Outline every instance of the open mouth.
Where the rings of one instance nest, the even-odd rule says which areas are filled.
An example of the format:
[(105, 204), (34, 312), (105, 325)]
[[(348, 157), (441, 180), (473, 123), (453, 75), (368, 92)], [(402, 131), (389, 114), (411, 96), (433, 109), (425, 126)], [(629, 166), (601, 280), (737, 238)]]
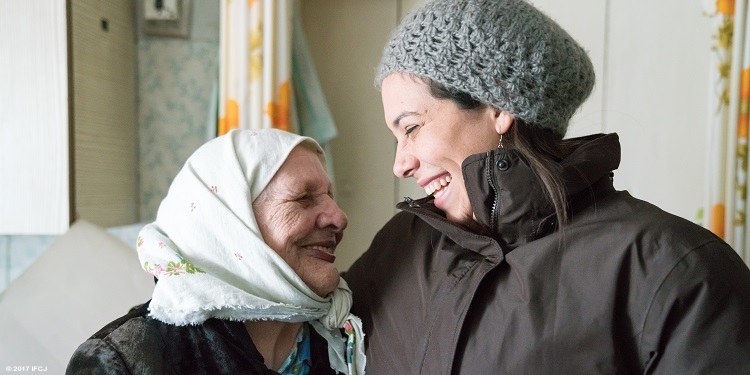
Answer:
[(310, 255), (316, 258), (332, 263), (335, 261), (336, 257), (333, 253), (335, 248), (331, 247), (328, 247), (317, 245), (310, 246), (306, 246), (305, 248), (311, 250)]
[(443, 192), (443, 188), (450, 184), (452, 177), (449, 175), (442, 177), (433, 181), (424, 187), (424, 189), (427, 195), (432, 195), (436, 197), (436, 198), (440, 196)]

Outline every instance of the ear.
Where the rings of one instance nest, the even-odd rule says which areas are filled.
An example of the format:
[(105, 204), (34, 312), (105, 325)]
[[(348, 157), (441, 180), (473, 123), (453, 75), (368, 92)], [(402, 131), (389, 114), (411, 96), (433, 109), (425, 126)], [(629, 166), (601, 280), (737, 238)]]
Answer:
[(503, 134), (509, 130), (512, 125), (514, 121), (514, 116), (509, 113), (509, 112), (498, 109), (494, 109), (494, 122), (495, 128), (498, 134)]

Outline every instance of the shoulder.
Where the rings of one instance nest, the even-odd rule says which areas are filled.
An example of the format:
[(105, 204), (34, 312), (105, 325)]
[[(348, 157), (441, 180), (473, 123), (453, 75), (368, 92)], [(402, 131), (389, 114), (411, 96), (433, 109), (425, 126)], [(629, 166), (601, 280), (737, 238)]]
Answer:
[(117, 332), (122, 326), (131, 324), (132, 321), (142, 321), (147, 315), (150, 301), (143, 304), (135, 306), (130, 309), (128, 313), (114, 320), (106, 325), (90, 337), (89, 340), (94, 339), (102, 339), (113, 334), (117, 334)]
[(384, 256), (384, 249), (390, 249), (401, 252), (405, 243), (409, 243), (411, 247), (422, 242), (429, 242), (429, 238), (442, 234), (428, 223), (417, 215), (413, 213), (404, 211), (400, 211), (393, 216), (375, 235), (368, 250), (371, 254), (368, 256)]
[[(621, 191), (597, 201), (595, 206), (578, 213), (564, 231), (566, 250), (570, 255), (570, 259), (596, 265), (603, 273), (627, 275), (620, 282), (626, 294), (639, 301), (638, 307), (653, 304), (652, 299), (663, 296), (665, 291), (674, 289), (677, 285), (684, 289), (709, 277), (744, 277), (746, 267), (735, 251), (725, 242), (702, 226), (667, 212), (654, 205)], [(722, 274), (725, 267), (737, 270), (732, 274)]]
[[(712, 295), (714, 297), (724, 296), (728, 294), (737, 293), (750, 301), (750, 270), (741, 258), (729, 245), (717, 238), (706, 237), (698, 241), (683, 243), (681, 249), (672, 253), (664, 261), (660, 279), (656, 280), (656, 291), (654, 299), (663, 301), (652, 303), (652, 309), (657, 309), (665, 303), (664, 299), (680, 299), (680, 303), (684, 305), (689, 301), (699, 302), (702, 296)], [(693, 295), (688, 300), (685, 295)], [(720, 302), (713, 299), (712, 304)]]
[(570, 226), (566, 228), (566, 240), (578, 238), (584, 241), (589, 241), (599, 239), (606, 242), (607, 248), (614, 252), (618, 249), (626, 250), (630, 253), (634, 251), (644, 259), (667, 263), (671, 266), (695, 249), (703, 246), (728, 247), (725, 242), (702, 226), (668, 212), (648, 202), (633, 197), (625, 191), (619, 191), (608, 195), (575, 215)]
[(128, 374), (135, 371), (133, 365), (139, 362), (146, 365), (154, 359), (159, 357), (158, 350), (161, 340), (158, 327), (155, 326), (153, 321), (146, 318), (148, 303), (135, 307), (127, 314), (113, 321), (105, 326), (80, 345), (73, 354), (68, 364), (66, 374), (89, 374), (96, 373), (119, 374)]
[[(686, 288), (695, 281), (704, 280), (708, 277), (744, 277), (747, 268), (741, 258), (727, 243), (707, 229), (686, 219), (667, 212), (654, 205), (631, 196), (625, 192), (618, 192), (613, 198), (599, 204), (595, 213), (589, 215), (573, 230), (588, 247), (595, 244), (606, 251), (604, 256), (618, 257), (626, 264), (630, 265), (629, 270), (630, 278), (635, 282), (642, 281), (648, 285), (646, 296), (664, 291), (672, 283), (678, 283)], [(727, 274), (721, 270), (727, 268), (736, 269), (735, 273)]]
[(640, 355), (644, 362), (648, 359), (675, 373), (696, 372), (712, 373), (733, 363), (737, 371), (732, 373), (748, 373), (750, 367), (750, 321), (746, 318), (750, 308), (750, 271), (736, 252), (722, 242), (707, 242), (692, 249), (675, 263), (658, 285), (641, 325), (640, 344)]
[[(639, 342), (639, 355), (643, 363), (654, 363), (675, 373), (690, 372), (711, 372), (717, 368), (712, 366), (737, 360), (750, 364), (750, 323), (746, 318), (750, 305), (750, 270), (734, 249), (721, 239), (702, 226), (667, 212), (649, 203), (632, 197), (624, 192), (618, 192), (610, 201), (600, 202), (597, 213), (588, 219), (588, 230), (604, 240), (610, 253), (621, 258), (627, 280), (622, 286), (633, 303), (634, 330)], [(597, 239), (589, 238), (588, 246)]]
[(168, 373), (213, 374), (260, 374), (273, 373), (265, 367), (262, 357), (255, 347), (242, 322), (211, 318), (199, 325), (173, 325), (148, 317), (148, 304), (136, 307), (129, 313), (107, 325), (79, 346), (71, 358), (67, 370), (67, 374), (159, 374)]
[(374, 240), (389, 240), (396, 236), (400, 236), (406, 233), (417, 234), (422, 232), (427, 229), (432, 227), (423, 220), (413, 213), (405, 211), (400, 211), (390, 218), (377, 233)]

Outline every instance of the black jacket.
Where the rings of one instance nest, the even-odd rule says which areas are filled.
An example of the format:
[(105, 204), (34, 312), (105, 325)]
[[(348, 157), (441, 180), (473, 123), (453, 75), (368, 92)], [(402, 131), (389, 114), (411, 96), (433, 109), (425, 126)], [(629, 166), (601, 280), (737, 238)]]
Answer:
[[(148, 303), (135, 307), (126, 315), (110, 323), (78, 347), (69, 362), (66, 374), (146, 374), (150, 375), (163, 374), (278, 374), (266, 368), (263, 358), (254, 345), (242, 322), (214, 319), (210, 319), (200, 325), (180, 326), (171, 325), (148, 317)], [(311, 328), (311, 344), (312, 374), (336, 374), (329, 366), (327, 342)]]
[(733, 249), (706, 229), (615, 189), (610, 174), (620, 163), (620, 146), (616, 134), (591, 136), (562, 162), (565, 184), (569, 194), (571, 221), (560, 230), (556, 228), (556, 217), (542, 194), (540, 183), (521, 155), (508, 147), (469, 157), (463, 164), (463, 172), (476, 218), (492, 232), (482, 236), (449, 222), (428, 198), (400, 203), (401, 211), (377, 234), (370, 247), (343, 275), (354, 294), (353, 313), (362, 318), (366, 335), (368, 375), (397, 374), (750, 374), (750, 271)]

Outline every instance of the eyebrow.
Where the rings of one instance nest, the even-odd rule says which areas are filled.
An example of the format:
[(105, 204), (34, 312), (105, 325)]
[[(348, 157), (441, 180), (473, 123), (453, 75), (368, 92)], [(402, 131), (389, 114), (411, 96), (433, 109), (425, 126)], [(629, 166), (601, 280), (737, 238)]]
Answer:
[(414, 115), (418, 115), (419, 113), (411, 111), (406, 111), (408, 112), (404, 112), (399, 115), (393, 120), (392, 124), (394, 127), (398, 127), (400, 126), (400, 122), (403, 118)]
[[(294, 192), (294, 195), (305, 194), (312, 194), (316, 192), (321, 186), (314, 182), (308, 181), (304, 181), (303, 185), (293, 188)], [(333, 183), (329, 180), (326, 186), (327, 193), (330, 192), (332, 196), (334, 192), (334, 187)]]

